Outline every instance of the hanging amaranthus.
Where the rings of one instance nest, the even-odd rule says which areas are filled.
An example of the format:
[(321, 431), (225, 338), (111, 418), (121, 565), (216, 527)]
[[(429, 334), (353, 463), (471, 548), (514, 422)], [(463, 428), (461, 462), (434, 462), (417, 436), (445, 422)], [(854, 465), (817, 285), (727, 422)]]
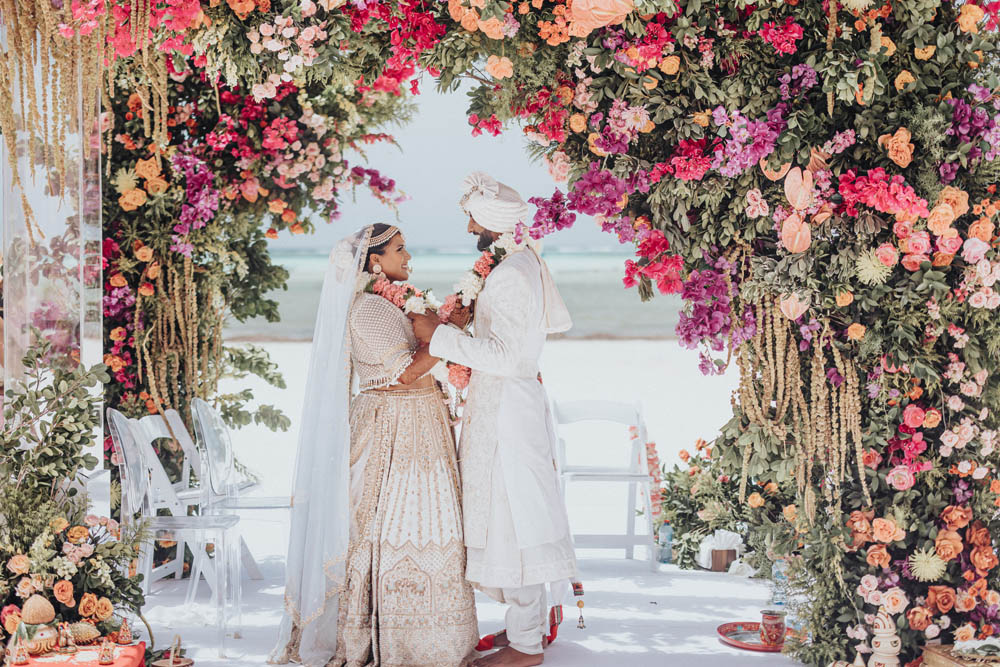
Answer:
[[(862, 449), (860, 386), (854, 361), (844, 356), (833, 341), (827, 323), (808, 349), (808, 391), (800, 362), (805, 357), (800, 351), (789, 320), (781, 313), (773, 299), (766, 299), (756, 305), (757, 333), (749, 343), (740, 348), (737, 358), (740, 374), (738, 394), (740, 406), (748, 421), (785, 445), (792, 445), (799, 494), (810, 517), (815, 514), (816, 498), (813, 480), (816, 465), (822, 470), (824, 496), (830, 505), (837, 505), (842, 482), (851, 474), (847, 468), (851, 446), (853, 449), (866, 501), (870, 502), (861, 459)], [(748, 442), (745, 448), (739, 498), (744, 499), (753, 444)], [(828, 349), (834, 365), (828, 373)]]
[(44, 236), (34, 219), (18, 170), (18, 137), (20, 132), (27, 140), (27, 160), (32, 180), (37, 174), (36, 162), (40, 166), (50, 192), (64, 193), (67, 179), (66, 140), (71, 135), (79, 135), (82, 158), (92, 150), (88, 136), (95, 131), (102, 63), (106, 38), (105, 23), (100, 23), (90, 33), (64, 36), (59, 27), (72, 21), (68, 1), (56, 9), (50, 1), (22, 2), (15, 0), (0, 0), (0, 12), (6, 45), (0, 56), (0, 128), (5, 138), (14, 185), (19, 188), (29, 237), (33, 243), (35, 235)]

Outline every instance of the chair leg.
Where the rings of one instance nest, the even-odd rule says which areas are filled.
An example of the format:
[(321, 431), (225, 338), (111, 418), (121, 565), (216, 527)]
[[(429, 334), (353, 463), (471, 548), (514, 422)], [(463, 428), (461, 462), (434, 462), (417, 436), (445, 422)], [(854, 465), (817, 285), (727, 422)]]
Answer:
[(645, 515), (648, 534), (647, 541), (647, 556), (651, 570), (658, 570), (657, 551), (653, 523), (652, 504), (650, 494), (650, 486), (647, 482), (640, 485), (643, 494), (645, 511)]
[(248, 576), (251, 580), (262, 580), (263, 576), (253, 555), (242, 536), (240, 536), (239, 543), (239, 547), (242, 566), (246, 569)]
[(216, 584), (214, 593), (216, 608), (216, 616), (218, 639), (219, 658), (225, 658), (226, 622), (226, 590), (227, 568), (225, 564), (227, 549), (226, 531), (220, 529), (215, 546), (216, 559), (223, 563), (217, 563), (215, 568)]
[(242, 559), (245, 546), (241, 535), (236, 539), (230, 540), (230, 556), (229, 561), (230, 571), (228, 575), (229, 579), (229, 585), (232, 591), (234, 619), (233, 626), (233, 636), (237, 639), (242, 637), (242, 613), (241, 609), (242, 601)]
[(175, 580), (179, 581), (183, 578), (185, 558), (185, 550), (186, 544), (183, 539), (177, 539), (176, 554), (173, 564), (172, 562), (172, 570), (174, 574)]
[(636, 493), (637, 482), (629, 482), (627, 514), (626, 534), (628, 538), (628, 545), (625, 550), (625, 555), (626, 559), (634, 559), (635, 525)]

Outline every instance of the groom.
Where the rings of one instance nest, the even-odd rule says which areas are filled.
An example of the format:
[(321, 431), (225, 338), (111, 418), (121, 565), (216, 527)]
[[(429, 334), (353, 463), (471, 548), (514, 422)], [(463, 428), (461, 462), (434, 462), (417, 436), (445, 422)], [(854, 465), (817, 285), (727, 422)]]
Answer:
[(576, 576), (576, 560), (553, 457), (554, 436), (547, 410), (547, 397), (540, 381), (538, 362), (547, 334), (569, 330), (572, 322), (544, 261), (532, 247), (514, 242), (514, 231), (521, 222), (529, 221), (530, 208), (515, 190), (478, 171), (467, 177), (461, 206), (469, 216), (467, 231), (478, 238), (479, 249), (485, 250), (495, 243), (510, 250), (488, 276), (476, 302), (474, 337), (453, 326), (441, 325), (435, 314), (411, 315), (416, 336), (429, 344), (431, 354), (471, 368), (459, 453), (463, 495), (464, 534), (467, 551), (467, 579), (492, 598), (509, 605), (506, 618), (509, 646), (474, 663), (481, 667), (525, 667), (542, 664), (542, 637), (547, 634), (546, 584), (570, 579)]

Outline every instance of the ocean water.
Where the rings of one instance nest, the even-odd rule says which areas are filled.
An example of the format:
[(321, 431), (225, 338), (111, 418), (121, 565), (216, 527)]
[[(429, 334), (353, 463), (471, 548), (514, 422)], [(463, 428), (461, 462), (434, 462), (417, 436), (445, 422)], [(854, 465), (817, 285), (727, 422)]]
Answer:
[[(543, 254), (574, 321), (572, 330), (558, 336), (575, 339), (652, 339), (673, 337), (681, 304), (678, 295), (658, 296), (646, 303), (641, 302), (636, 289), (626, 290), (621, 283), (627, 253), (612, 251), (547, 249)], [(268, 296), (279, 301), (280, 322), (270, 323), (258, 318), (242, 323), (232, 321), (226, 329), (226, 338), (248, 340), (311, 340), (328, 255), (328, 251), (275, 249), (272, 253), (273, 261), (289, 270), (288, 290), (271, 292)], [(437, 298), (442, 300), (453, 291), (453, 286), (463, 272), (471, 268), (478, 255), (474, 252), (457, 251), (451, 252), (421, 248), (411, 248), (411, 283), (423, 289), (431, 289)]]

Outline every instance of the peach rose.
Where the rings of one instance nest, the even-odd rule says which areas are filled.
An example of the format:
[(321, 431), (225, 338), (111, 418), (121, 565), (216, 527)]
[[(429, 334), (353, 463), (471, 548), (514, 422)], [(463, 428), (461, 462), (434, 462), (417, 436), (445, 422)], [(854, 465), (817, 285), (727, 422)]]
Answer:
[(959, 16), (956, 20), (961, 31), (968, 33), (978, 33), (978, 23), (985, 15), (984, 9), (974, 4), (966, 3), (961, 6)]
[(866, 333), (866, 327), (859, 323), (852, 323), (847, 329), (847, 337), (851, 340), (857, 341), (863, 339)]
[(147, 262), (151, 261), (153, 257), (153, 253), (152, 249), (148, 246), (143, 246), (136, 251), (136, 257), (139, 261), (143, 262)]
[(680, 65), (680, 58), (676, 55), (670, 55), (660, 61), (658, 67), (664, 74), (673, 75), (678, 73)]
[(897, 76), (894, 81), (894, 85), (897, 91), (902, 91), (908, 84), (916, 82), (913, 76), (908, 70), (902, 70)]
[(940, 236), (946, 233), (956, 218), (956, 214), (952, 205), (947, 202), (941, 201), (931, 210), (927, 220), (927, 228), (936, 235)]
[(880, 43), (882, 47), (886, 48), (887, 51), (886, 56), (891, 57), (897, 52), (897, 48), (894, 42), (887, 36), (883, 35), (880, 40)]
[(958, 627), (954, 632), (954, 639), (956, 642), (963, 641), (972, 641), (975, 637), (975, 626), (970, 622)]
[(3, 617), (2, 624), (4, 629), (9, 635), (13, 635), (16, 631), (21, 621), (21, 610), (15, 605), (9, 605), (3, 608)]
[(569, 13), (575, 35), (582, 37), (599, 28), (622, 23), (627, 15), (635, 9), (632, 0), (574, 0)]
[(901, 127), (892, 135), (886, 134), (879, 137), (878, 144), (887, 150), (889, 158), (901, 168), (905, 168), (911, 163), (914, 148), (914, 144), (911, 141), (911, 133), (907, 128)]
[(941, 412), (934, 408), (933, 408), (925, 412), (923, 427), (929, 429), (937, 427), (940, 423), (942, 418)]
[(478, 13), (474, 10), (468, 10), (462, 17), (460, 21), (462, 28), (470, 32), (476, 32), (478, 29)]
[(147, 282), (143, 282), (138, 289), (138, 293), (142, 296), (148, 297), (153, 295), (155, 293), (155, 289), (152, 283)]
[(89, 534), (89, 529), (84, 526), (74, 526), (67, 531), (67, 539), (74, 543), (78, 543), (84, 540)]
[(874, 469), (876, 469), (882, 458), (880, 454), (873, 449), (863, 450), (862, 457), (862, 464), (867, 467)]
[(872, 526), (871, 522), (874, 516), (874, 512), (863, 512), (859, 510), (854, 510), (849, 516), (846, 526), (853, 533), (859, 533), (870, 537), (872, 530)]
[(880, 542), (888, 543), (904, 539), (906, 535), (905, 531), (897, 525), (893, 519), (883, 518), (876, 518), (872, 523), (873, 535), (874, 539)]
[(15, 575), (23, 575), (28, 573), (31, 566), (30, 560), (25, 554), (17, 554), (10, 559), (7, 564), (7, 569)]
[(481, 20), (477, 21), (477, 27), (489, 38), (495, 40), (499, 40), (503, 39), (503, 23), (497, 17), (492, 17), (484, 21)]
[(984, 595), (984, 599), (987, 605), (991, 606), (1000, 605), (1000, 592), (994, 590), (990, 590)]
[(101, 597), (96, 604), (95, 615), (98, 621), (104, 621), (111, 617), (114, 611), (114, 607), (111, 601), (105, 597)]
[(961, 538), (958, 533), (953, 530), (940, 530), (935, 540), (935, 550), (938, 556), (947, 562), (956, 559), (962, 552), (964, 547)]
[(949, 613), (955, 604), (956, 596), (955, 590), (948, 586), (939, 585), (929, 587), (926, 602), (926, 606), (932, 609), (936, 608), (940, 613), (945, 614)]
[(989, 218), (981, 218), (969, 226), (968, 232), (970, 237), (976, 238), (986, 243), (990, 242), (995, 232), (995, 226)]
[(159, 177), (161, 173), (160, 167), (155, 158), (155, 156), (147, 159), (139, 159), (136, 164), (135, 169), (136, 175), (140, 178), (147, 179), (153, 179)]
[(160, 265), (158, 262), (154, 262), (149, 264), (146, 270), (146, 275), (149, 279), (154, 280), (159, 276), (160, 270)]
[(975, 596), (969, 595), (966, 591), (961, 591), (956, 594), (956, 598), (954, 608), (957, 612), (965, 613), (974, 610), (977, 604)]
[(793, 503), (784, 507), (782, 511), (783, 516), (788, 522), (793, 523), (796, 521), (797, 515), (797, 508)]
[(866, 562), (873, 567), (881, 567), (885, 570), (890, 566), (891, 558), (884, 544), (877, 544), (869, 547), (867, 551)]
[(511, 60), (505, 56), (499, 57), (495, 55), (491, 55), (487, 60), (486, 67), (486, 71), (492, 76), (497, 79), (510, 78), (513, 74), (513, 65)]
[(755, 509), (760, 507), (764, 505), (764, 499), (762, 495), (757, 492), (752, 492), (747, 499), (747, 501), (750, 507)]
[(950, 505), (941, 512), (941, 519), (945, 522), (946, 526), (949, 531), (956, 531), (968, 525), (972, 519), (973, 515), (971, 508), (964, 506), (958, 506)]
[(122, 209), (126, 211), (133, 211), (146, 202), (147, 198), (147, 193), (142, 188), (135, 188), (126, 192), (119, 197), (119, 204)]
[(969, 212), (969, 196), (967, 192), (953, 186), (946, 186), (941, 192), (938, 197), (938, 203), (948, 203), (952, 207), (955, 218), (960, 217)]
[(49, 526), (52, 531), (57, 534), (63, 531), (69, 526), (69, 522), (64, 518), (58, 517), (53, 519), (49, 522)]
[(86, 618), (92, 617), (96, 613), (98, 602), (97, 596), (92, 593), (85, 593), (82, 597), (79, 604), (78, 611), (81, 617)]
[(989, 531), (980, 520), (976, 520), (971, 525), (966, 532), (966, 541), (972, 545), (977, 546), (991, 546), (992, 540)]
[(898, 614), (903, 612), (909, 604), (909, 600), (904, 591), (898, 587), (894, 587), (882, 593), (882, 603), (890, 614)]
[(933, 615), (926, 607), (914, 607), (907, 612), (906, 616), (911, 629), (917, 631), (923, 631), (931, 624)]
[(992, 547), (988, 546), (977, 546), (972, 549), (970, 557), (971, 562), (981, 576), (986, 576), (987, 573), (998, 565), (998, 559), (996, 554)]
[(837, 307), (846, 307), (852, 304), (854, 300), (854, 296), (852, 292), (848, 291), (842, 291), (837, 293), (835, 299)]
[(936, 50), (936, 45), (930, 45), (923, 48), (914, 48), (914, 55), (916, 59), (925, 61), (930, 59), (934, 54)]
[(586, 119), (584, 115), (579, 113), (575, 113), (569, 117), (569, 125), (571, 130), (576, 133), (583, 133), (586, 129)]
[(63, 579), (55, 583), (53, 587), (53, 593), (57, 601), (64, 605), (64, 606), (72, 608), (75, 604), (74, 595), (74, 588), (71, 581)]
[(163, 193), (167, 190), (169, 186), (168, 182), (159, 176), (154, 178), (148, 179), (145, 183), (145, 188), (149, 193), (154, 195)]
[(898, 263), (898, 249), (890, 243), (882, 243), (876, 250), (876, 257), (883, 265), (890, 268), (894, 266)]

